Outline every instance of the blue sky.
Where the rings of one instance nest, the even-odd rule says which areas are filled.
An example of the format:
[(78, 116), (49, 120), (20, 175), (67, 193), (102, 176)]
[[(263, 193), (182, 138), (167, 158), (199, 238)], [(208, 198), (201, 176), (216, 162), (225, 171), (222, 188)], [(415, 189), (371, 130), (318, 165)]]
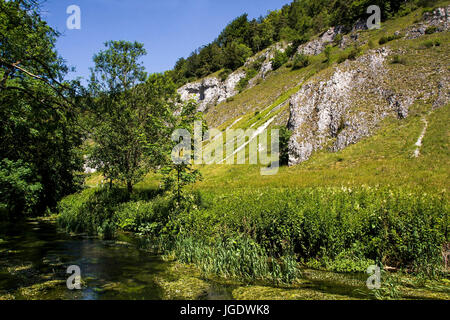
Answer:
[[(77, 72), (69, 74), (68, 78), (82, 77), (88, 78), (93, 55), (103, 48), (103, 43), (109, 40), (119, 40), (138, 41), (144, 43), (148, 55), (143, 59), (147, 72), (161, 72), (172, 68), (179, 57), (187, 57), (193, 50), (214, 40), (228, 23), (241, 14), (248, 13), (250, 18), (256, 18), (266, 14), (268, 10), (280, 9), (284, 5), (291, 2), (290, 0), (69, 0), (47, 0), (43, 8), (45, 20), (54, 28), (63, 34), (57, 41), (57, 48), (60, 55), (65, 58), (69, 67), (75, 67)], [(69, 5), (78, 5), (81, 10), (81, 30), (68, 30), (65, 23), (70, 15), (65, 12)]]

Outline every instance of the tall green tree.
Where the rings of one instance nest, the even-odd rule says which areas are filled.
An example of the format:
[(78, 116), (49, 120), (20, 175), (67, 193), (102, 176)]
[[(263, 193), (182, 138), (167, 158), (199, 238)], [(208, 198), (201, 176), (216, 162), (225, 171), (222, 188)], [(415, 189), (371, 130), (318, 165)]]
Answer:
[[(40, 17), (40, 9), (36, 1), (7, 1), (1, 0), (0, 5), (0, 151), (1, 158), (0, 200), (9, 214), (17, 215), (27, 212), (41, 213), (47, 208), (53, 208), (60, 198), (76, 190), (80, 180), (77, 172), (82, 169), (82, 158), (78, 147), (82, 139), (76, 117), (79, 112), (80, 86), (74, 82), (70, 83), (63, 80), (68, 70), (54, 48), (58, 33), (47, 25)], [(5, 196), (12, 195), (5, 203)], [(11, 177), (17, 177), (18, 181), (14, 182)]]
[(92, 137), (94, 145), (90, 158), (92, 164), (101, 171), (111, 181), (115, 180), (125, 183), (129, 192), (132, 192), (134, 184), (140, 181), (149, 170), (157, 168), (167, 162), (170, 154), (170, 137), (175, 125), (175, 115), (179, 98), (176, 90), (176, 86), (167, 74), (154, 74), (147, 78), (144, 68), (140, 60), (146, 53), (142, 44), (123, 41), (110, 41), (105, 44), (106, 49), (94, 56), (95, 67), (92, 71), (90, 87), (93, 98), (92, 109), (94, 116), (92, 120)]

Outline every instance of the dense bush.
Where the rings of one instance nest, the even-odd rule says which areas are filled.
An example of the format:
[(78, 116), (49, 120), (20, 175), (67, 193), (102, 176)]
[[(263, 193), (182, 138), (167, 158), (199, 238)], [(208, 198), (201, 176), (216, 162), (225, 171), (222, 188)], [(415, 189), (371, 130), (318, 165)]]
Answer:
[[(70, 232), (80, 233), (99, 234), (107, 238), (111, 238), (114, 234), (117, 206), (129, 200), (129, 196), (126, 190), (118, 189), (87, 189), (80, 193), (66, 197), (59, 203), (58, 208), (59, 213), (58, 220), (60, 226)], [(105, 228), (107, 231), (105, 235)]]
[(278, 69), (288, 61), (289, 59), (288, 55), (285, 52), (277, 51), (275, 54), (274, 58), (272, 60), (272, 66), (273, 70), (277, 70)]
[(170, 212), (169, 203), (164, 198), (158, 197), (151, 202), (145, 201), (129, 202), (118, 206), (115, 215), (117, 226), (122, 230), (135, 232), (141, 235), (155, 235), (160, 234), (165, 231), (164, 228), (167, 225), (169, 217), (168, 213)]
[[(439, 269), (442, 263), (441, 250), (443, 244), (448, 241), (448, 206), (446, 194), (434, 195), (395, 189), (365, 187), (352, 190), (344, 188), (326, 188), (242, 190), (220, 195), (204, 194), (190, 203), (189, 210), (174, 208), (169, 198), (159, 197), (151, 203), (139, 201), (124, 204), (120, 191), (104, 191), (86, 190), (81, 195), (67, 197), (60, 205), (60, 223), (69, 230), (97, 232), (105, 221), (114, 223), (114, 227), (142, 233), (152, 238), (167, 237), (175, 244), (169, 247), (176, 252), (176, 256), (184, 261), (197, 261), (201, 264), (213, 264), (214, 256), (228, 247), (227, 255), (239, 254), (239, 250), (235, 252), (225, 243), (239, 239), (245, 239), (274, 259), (294, 255), (301, 261), (337, 271), (362, 271), (373, 262), (396, 267), (430, 273)], [(182, 247), (188, 242), (199, 250), (194, 258), (187, 258), (192, 252)], [(214, 244), (220, 237), (222, 245), (217, 248)], [(204, 269), (212, 270), (210, 265)]]
[(391, 63), (394, 64), (401, 64), (406, 65), (407, 63), (407, 62), (405, 57), (402, 57), (398, 55), (394, 55), (392, 60)]
[(32, 212), (38, 201), (42, 186), (34, 177), (34, 173), (29, 164), (27, 164), (20, 160), (16, 162), (4, 159), (0, 163), (0, 218), (7, 218), (7, 216), (20, 216), (32, 213)]
[(248, 85), (250, 80), (254, 78), (258, 73), (258, 70), (254, 68), (250, 68), (246, 70), (246, 76), (240, 79), (240, 80), (237, 84), (236, 89), (240, 92), (244, 91)]
[(438, 47), (441, 45), (441, 40), (439, 39), (435, 39), (434, 41), (432, 40), (428, 40), (424, 41), (421, 45), (421, 47), (425, 49), (429, 49), (435, 46)]
[(228, 77), (233, 71), (230, 69), (226, 69), (222, 70), (219, 74), (219, 78), (220, 76), (221, 81), (225, 81)]
[(402, 35), (398, 34), (399, 35), (392, 35), (384, 36), (379, 39), (379, 44), (382, 45), (394, 40), (402, 38)]
[(0, 92), (0, 215), (6, 212), (10, 218), (18, 218), (31, 213), (42, 214), (55, 208), (58, 201), (65, 196), (79, 190), (80, 177), (77, 173), (83, 169), (83, 159), (79, 149), (82, 139), (78, 115), (84, 110), (81, 96), (82, 90), (77, 81), (68, 81), (66, 77), (68, 70), (64, 60), (56, 51), (56, 43), (59, 33), (50, 27), (40, 15), (38, 1), (0, 1), (0, 73), (1, 77)]
[(431, 26), (429, 27), (425, 30), (425, 34), (432, 34), (436, 32), (437, 32), (437, 27), (435, 26)]
[(350, 51), (342, 52), (339, 56), (337, 61), (338, 63), (339, 64), (346, 61), (347, 60), (353, 60), (357, 58), (361, 53), (362, 49), (356, 45), (352, 47), (352, 48)]
[(397, 190), (362, 188), (356, 190), (315, 188), (317, 189), (289, 190), (241, 191), (213, 199), (215, 204), (188, 217), (180, 216), (180, 222), (189, 233), (205, 237), (212, 237), (216, 234), (228, 235), (241, 234), (253, 239), (267, 250), (280, 255), (292, 249), (302, 260), (319, 259), (324, 263), (344, 257), (350, 261), (352, 256), (357, 260), (372, 260), (395, 267), (406, 267), (419, 271), (429, 271), (438, 267), (442, 261), (440, 253), (442, 245), (447, 240), (448, 214), (448, 206), (444, 196), (423, 195)]
[(310, 63), (309, 57), (303, 54), (299, 53), (300, 54), (296, 54), (293, 60), (293, 62), (292, 69), (295, 70), (307, 67)]

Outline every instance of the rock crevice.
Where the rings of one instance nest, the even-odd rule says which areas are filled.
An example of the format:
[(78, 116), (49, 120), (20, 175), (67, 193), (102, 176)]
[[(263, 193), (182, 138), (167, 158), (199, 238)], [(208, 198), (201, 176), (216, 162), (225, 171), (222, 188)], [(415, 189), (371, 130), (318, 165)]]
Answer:
[(326, 148), (334, 152), (341, 150), (369, 135), (381, 120), (389, 115), (395, 115), (399, 118), (404, 118), (408, 116), (408, 110), (414, 99), (406, 94), (402, 95), (396, 94), (385, 87), (386, 70), (384, 64), (389, 53), (387, 49), (382, 48), (375, 51), (372, 51), (352, 62), (348, 61), (341, 66), (337, 67), (329, 79), (320, 81), (314, 79), (302, 87), (299, 92), (292, 97), (290, 103), (290, 116), (288, 127), (293, 133), (289, 143), (289, 165), (296, 165), (309, 159), (314, 151)]

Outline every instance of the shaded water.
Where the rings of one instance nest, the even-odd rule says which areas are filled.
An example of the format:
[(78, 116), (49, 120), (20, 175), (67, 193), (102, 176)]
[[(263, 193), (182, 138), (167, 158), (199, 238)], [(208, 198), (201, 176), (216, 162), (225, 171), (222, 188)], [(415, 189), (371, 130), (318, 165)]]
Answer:
[[(0, 225), (0, 269), (0, 293), (14, 292), (15, 298), (64, 299), (149, 299), (153, 300), (162, 298), (162, 290), (155, 281), (155, 276), (166, 271), (169, 263), (162, 261), (159, 257), (138, 249), (133, 242), (133, 238), (122, 235), (120, 241), (103, 241), (96, 238), (91, 238), (80, 236), (73, 237), (59, 231), (54, 223), (33, 220), (17, 224), (6, 224)], [(67, 289), (66, 280), (70, 275), (65, 272), (70, 265), (80, 266), (84, 289), (71, 291)], [(232, 298), (227, 293), (226, 288), (211, 286), (211, 292), (206, 293), (205, 298)]]
[[(163, 261), (160, 257), (139, 249), (137, 238), (121, 234), (119, 241), (105, 241), (84, 236), (71, 236), (59, 230), (53, 221), (30, 220), (17, 224), (0, 224), (0, 299), (46, 299), (93, 300), (128, 299), (139, 300), (182, 299), (208, 299), (212, 300), (247, 299), (367, 299), (369, 292), (365, 285), (366, 274), (338, 274), (324, 271), (302, 270), (303, 277), (296, 286), (280, 287), (272, 287), (266, 284), (239, 284), (218, 279), (206, 279), (193, 273), (191, 269), (181, 270), (173, 267), (173, 263)], [(82, 279), (83, 290), (68, 290), (65, 281), (70, 275), (65, 272), (70, 265), (80, 266)], [(436, 292), (419, 290), (408, 291), (408, 298), (419, 299), (448, 299), (450, 293), (445, 288)]]

